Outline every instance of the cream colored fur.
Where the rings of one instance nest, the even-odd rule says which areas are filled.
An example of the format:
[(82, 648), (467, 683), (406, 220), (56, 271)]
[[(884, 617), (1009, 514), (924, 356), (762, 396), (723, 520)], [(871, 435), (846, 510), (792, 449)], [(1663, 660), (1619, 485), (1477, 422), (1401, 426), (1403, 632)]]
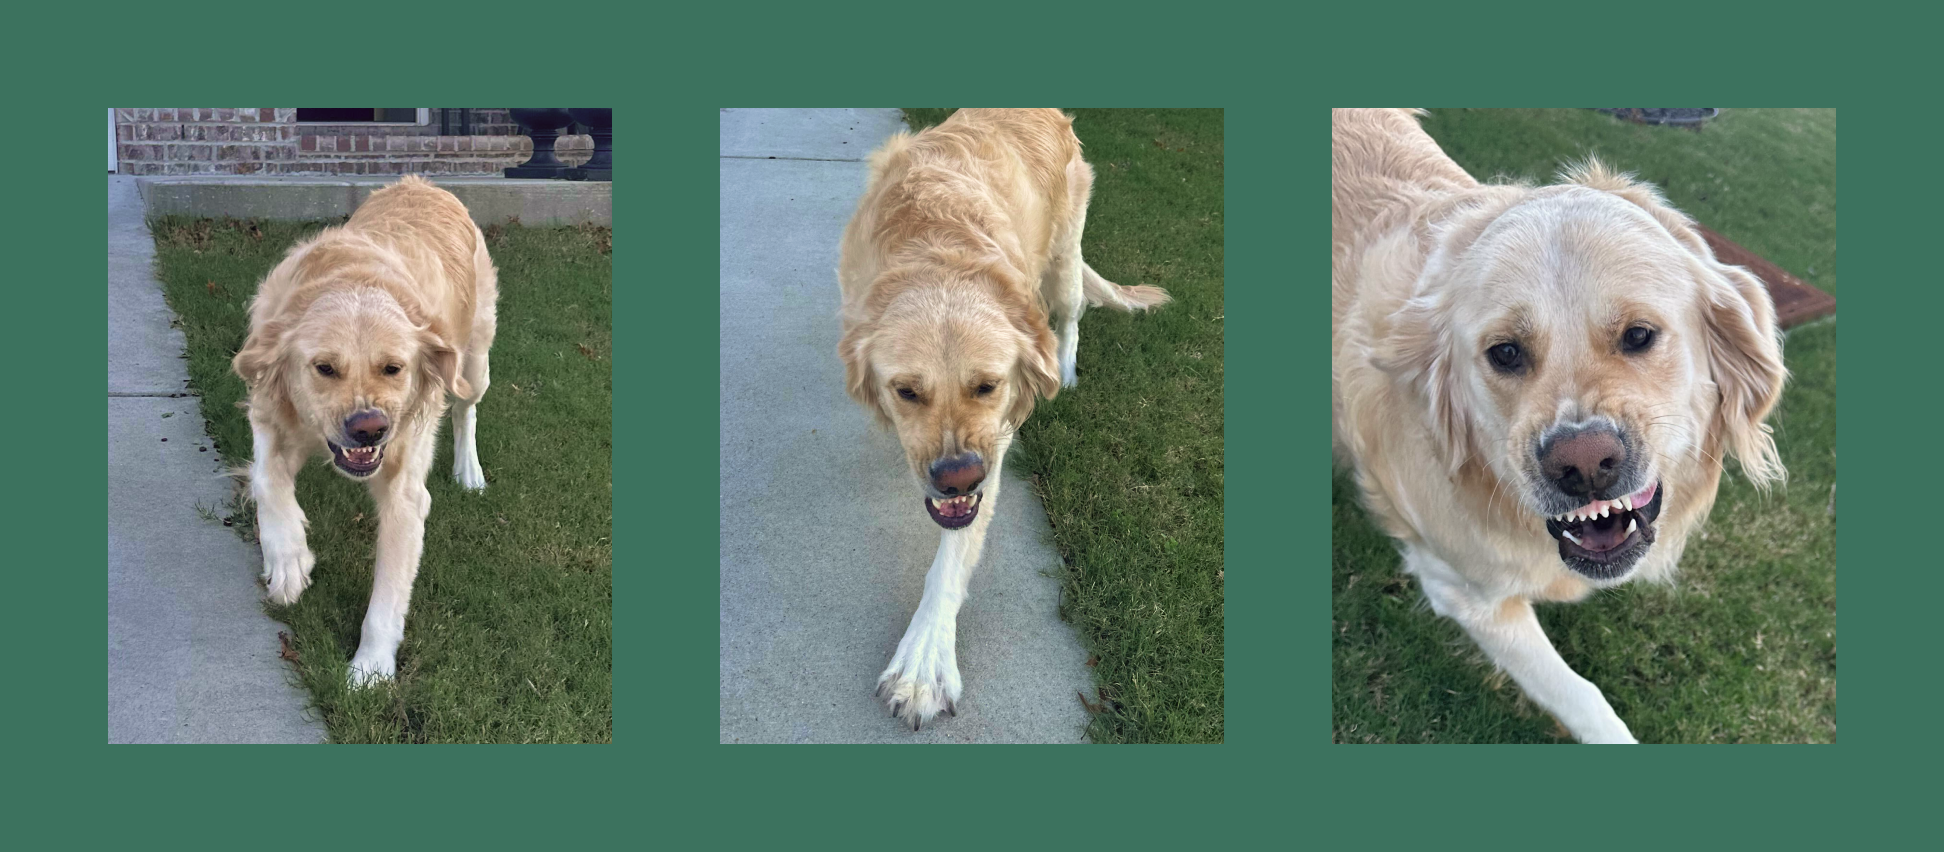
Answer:
[[(1714, 501), (1724, 455), (1735, 455), (1748, 478), (1765, 487), (1785, 475), (1764, 421), (1786, 378), (1772, 304), (1762, 284), (1743, 269), (1718, 263), (1687, 219), (1650, 188), (1589, 160), (1547, 187), (1480, 184), (1443, 154), (1407, 109), (1333, 110), (1332, 301), (1333, 444), (1338, 462), (1352, 469), (1369, 514), (1403, 546), (1405, 569), (1418, 576), (1434, 611), (1454, 618), (1522, 688), (1584, 742), (1633, 742), (1632, 734), (1593, 684), (1573, 672), (1547, 640), (1531, 610), (1533, 601), (1577, 601), (1602, 586), (1637, 578), (1666, 580)], [(1567, 569), (1544, 523), (1550, 509), (1533, 449), (1546, 429), (1593, 418), (1613, 423), (1635, 440), (1663, 490), (1657, 540), (1628, 575), (1597, 582)], [(1499, 340), (1517, 340), (1532, 351), (1533, 367), (1516, 378), (1493, 371), (1485, 353)], [(1614, 344), (1629, 324), (1648, 323), (1659, 332), (1652, 349), (1628, 353)]]
[(454, 411), (454, 478), (469, 490), (486, 487), (475, 445), (475, 408), (491, 382), (487, 357), (496, 327), (497, 276), (482, 236), (457, 198), (416, 176), (373, 193), (346, 223), (298, 244), (261, 283), (251, 307), (251, 332), (233, 365), (249, 387), (249, 417), (255, 438), (249, 485), (257, 507), (268, 599), (279, 605), (293, 604), (308, 586), (315, 560), (306, 543), (306, 518), (295, 497), (295, 475), (308, 458), (333, 455), (329, 441), (348, 447), (346, 419), (356, 412), (378, 411), (389, 420), (375, 471), (360, 474), (328, 461), (337, 472), (366, 483), (376, 504), (378, 523), (374, 588), (349, 678), (355, 686), (393, 677), (431, 501), (425, 482), (434, 456), (433, 444), (450, 395), (459, 404)]
[(968, 527), (944, 530), (918, 611), (879, 681), (879, 692), (896, 716), (914, 728), (941, 712), (952, 713), (962, 690), (955, 655), (955, 619), (998, 497), (1002, 464), (1013, 434), (1039, 400), (1077, 383), (1078, 320), (1088, 305), (1135, 311), (1164, 303), (1169, 296), (1156, 287), (1121, 287), (1097, 275), (1081, 257), (1081, 240), (1093, 177), (1067, 116), (1054, 109), (961, 109), (941, 125), (914, 135), (897, 134), (871, 157), (869, 183), (843, 236), (839, 276), (843, 299), (840, 356), (846, 366), (848, 392), (897, 434), (922, 493), (932, 463), (971, 453), (984, 460), (985, 477), (978, 493), (978, 513)]

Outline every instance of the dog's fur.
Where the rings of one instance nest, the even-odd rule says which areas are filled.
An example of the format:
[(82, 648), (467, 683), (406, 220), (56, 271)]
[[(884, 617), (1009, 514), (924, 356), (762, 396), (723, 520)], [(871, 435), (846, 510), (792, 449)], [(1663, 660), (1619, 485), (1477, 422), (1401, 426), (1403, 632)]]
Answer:
[[(870, 182), (842, 239), (840, 269), (843, 335), (837, 351), (846, 368), (848, 393), (896, 432), (929, 511), (944, 531), (920, 604), (877, 689), (894, 714), (914, 729), (940, 712), (953, 714), (962, 689), (955, 656), (955, 620), (997, 499), (1002, 462), (1014, 433), (1037, 401), (1075, 384), (1078, 322), (1087, 305), (1134, 311), (1162, 304), (1169, 296), (1156, 287), (1123, 287), (1104, 280), (1081, 259), (1081, 239), (1093, 177), (1067, 116), (1054, 109), (961, 109), (940, 125), (915, 135), (897, 134), (870, 158)], [(963, 492), (940, 483), (969, 468), (984, 475)], [(954, 498), (970, 516), (939, 513)]]
[[(1544, 635), (1530, 605), (1536, 601), (1573, 601), (1632, 578), (1666, 580), (1714, 501), (1725, 454), (1735, 455), (1748, 479), (1763, 488), (1785, 476), (1765, 420), (1786, 379), (1773, 307), (1764, 286), (1743, 269), (1718, 263), (1688, 219), (1667, 205), (1655, 190), (1588, 160), (1548, 187), (1480, 184), (1443, 154), (1409, 110), (1338, 109), (1333, 114), (1333, 443), (1338, 462), (1351, 468), (1371, 518), (1402, 545), (1405, 569), (1418, 577), (1433, 610), (1459, 622), (1497, 665), (1584, 743), (1631, 743), (1634, 739), (1598, 688), (1571, 670)], [(1595, 428), (1619, 438), (1628, 457), (1611, 489), (1590, 496), (1615, 499), (1657, 485), (1658, 517), (1615, 514), (1646, 521), (1628, 558), (1590, 572), (1576, 567), (1553, 519), (1579, 505), (1539, 471), (1544, 447), (1559, 434)], [(1509, 342), (1517, 353), (1515, 371), (1502, 370), (1492, 351)], [(1635, 327), (1649, 329), (1651, 346), (1630, 350)]]
[[(325, 454), (339, 473), (367, 483), (377, 508), (378, 530), (373, 592), (349, 675), (354, 686), (393, 677), (413, 581), (420, 561), (430, 497), (426, 484), (441, 416), (454, 397), (454, 477), (468, 490), (486, 487), (475, 446), (475, 407), (489, 386), (488, 354), (496, 328), (497, 276), (482, 235), (457, 197), (416, 176), (373, 193), (348, 221), (295, 246), (261, 283), (251, 306), (251, 332), (232, 365), (249, 387), (249, 416), (255, 441), (248, 483), (257, 508), (268, 600), (292, 605), (309, 585), (314, 558), (306, 543), (306, 518), (295, 498), (295, 475), (306, 459)], [(351, 420), (376, 414), (386, 425), (376, 439), (356, 439)]]

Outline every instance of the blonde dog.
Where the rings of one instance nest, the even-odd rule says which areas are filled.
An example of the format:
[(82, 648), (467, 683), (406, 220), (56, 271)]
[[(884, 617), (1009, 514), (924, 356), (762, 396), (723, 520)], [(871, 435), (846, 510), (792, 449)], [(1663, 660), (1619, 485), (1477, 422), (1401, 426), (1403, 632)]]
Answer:
[(1081, 239), (1093, 177), (1067, 116), (1054, 109), (961, 109), (940, 125), (915, 135), (898, 134), (870, 157), (870, 182), (841, 241), (842, 337), (838, 348), (852, 396), (898, 435), (928, 516), (944, 531), (917, 611), (878, 683), (878, 696), (913, 730), (941, 712), (954, 716), (962, 688), (955, 655), (956, 619), (999, 492), (1001, 466), (1013, 435), (1036, 404), (1077, 383), (1078, 320), (1089, 304), (1133, 312), (1169, 301), (1166, 292), (1156, 287), (1122, 287), (1105, 280), (1081, 259)]
[(1451, 161), (1406, 110), (1340, 109), (1333, 112), (1333, 444), (1339, 462), (1350, 467), (1372, 519), (1401, 544), (1405, 570), (1417, 577), (1434, 612), (1457, 620), (1490, 658), (1583, 743), (1633, 743), (1632, 734), (1597, 687), (1573, 671), (1546, 638), (1530, 604), (1573, 600), (1631, 579), (1665, 580), (1714, 502), (1725, 455), (1735, 455), (1749, 480), (1764, 487), (1785, 475), (1765, 420), (1786, 379), (1772, 302), (1762, 283), (1743, 269), (1718, 263), (1691, 223), (1650, 188), (1589, 160), (1554, 186), (1482, 185)]
[(295, 475), (306, 459), (327, 454), (338, 474), (367, 485), (376, 505), (378, 524), (373, 591), (349, 674), (353, 686), (393, 677), (431, 497), (425, 485), (448, 395), (459, 402), (454, 412), (454, 477), (468, 490), (487, 485), (475, 448), (475, 407), (489, 386), (488, 354), (496, 328), (497, 276), (482, 235), (457, 197), (414, 175), (372, 194), (347, 222), (297, 245), (262, 282), (250, 307), (251, 332), (232, 364), (247, 385), (255, 454), (249, 471), (250, 493), (256, 504), (268, 599), (283, 606), (294, 603), (309, 584), (315, 560), (306, 543), (306, 518), (295, 497)]

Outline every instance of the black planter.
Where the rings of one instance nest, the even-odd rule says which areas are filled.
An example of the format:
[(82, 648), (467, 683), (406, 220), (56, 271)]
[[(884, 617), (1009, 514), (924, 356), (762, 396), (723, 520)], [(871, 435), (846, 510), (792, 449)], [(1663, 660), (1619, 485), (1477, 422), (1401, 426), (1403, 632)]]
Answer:
[(611, 181), (612, 170), (611, 151), (611, 108), (573, 108), (568, 110), (574, 120), (587, 128), (594, 142), (593, 153), (589, 160), (580, 167), (571, 169), (567, 177), (573, 180)]
[(565, 108), (510, 108), (511, 117), (522, 127), (524, 133), (533, 140), (533, 152), (531, 158), (521, 165), (504, 169), (504, 176), (508, 178), (566, 178), (571, 167), (556, 158), (554, 148), (561, 130), (574, 122), (574, 117)]

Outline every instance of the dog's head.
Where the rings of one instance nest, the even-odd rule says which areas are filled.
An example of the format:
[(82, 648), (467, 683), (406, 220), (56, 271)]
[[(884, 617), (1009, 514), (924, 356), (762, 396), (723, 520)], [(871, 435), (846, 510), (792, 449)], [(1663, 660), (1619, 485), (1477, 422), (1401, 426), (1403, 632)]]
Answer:
[(893, 276), (877, 285), (877, 292), (890, 294), (872, 318), (855, 324), (838, 344), (850, 394), (896, 432), (921, 491), (928, 515), (944, 529), (969, 526), (979, 513), (987, 471), (997, 465), (1013, 433), (1032, 411), (1037, 398), (1052, 398), (1059, 389), (1055, 340), (1038, 305), (1012, 303), (995, 297), (991, 285), (975, 280), (907, 287)]
[[(1744, 270), (1718, 263), (1688, 221), (1649, 188), (1590, 163), (1568, 172), (1563, 184), (1509, 195), (1500, 202), (1457, 214), (1440, 227), (1414, 297), (1395, 318), (1379, 354), (1380, 366), (1422, 388), (1433, 433), (1455, 473), (1468, 464), (1482, 464), (1494, 489), (1508, 492), (1554, 540), (1564, 565), (1597, 582), (1626, 578), (1652, 547), (1670, 500), (1710, 506), (1724, 452), (1736, 456), (1749, 479), (1761, 487), (1785, 475), (1764, 419), (1778, 398), (1785, 378), (1772, 302), (1761, 283)], [(1459, 499), (1488, 500), (1491, 494), (1464, 494)]]
[(355, 481), (369, 478), (381, 470), (389, 442), (427, 409), (430, 394), (470, 395), (459, 373), (457, 352), (423, 324), (415, 323), (400, 304), (381, 287), (363, 287), (334, 291), (256, 327), (233, 361), (233, 367), (251, 388), (254, 397), (288, 403), (301, 425), (328, 443), (336, 470)]

